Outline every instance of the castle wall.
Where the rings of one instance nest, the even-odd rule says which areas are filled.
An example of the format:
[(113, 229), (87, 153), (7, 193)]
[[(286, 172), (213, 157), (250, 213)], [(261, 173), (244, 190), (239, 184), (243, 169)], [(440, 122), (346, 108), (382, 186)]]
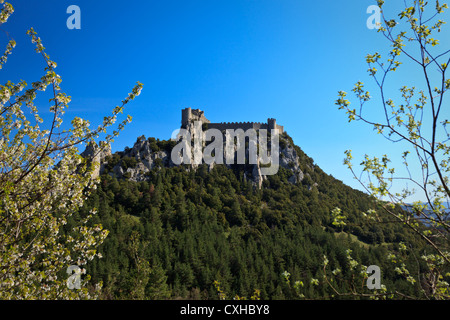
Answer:
[(284, 126), (276, 125), (276, 127), (279, 131), (279, 134), (282, 134), (284, 131)]
[(252, 128), (256, 130), (263, 129), (267, 129), (267, 124), (256, 123), (250, 122), (229, 122), (227, 123), (210, 123), (207, 125), (208, 129), (217, 129), (222, 131), (227, 129), (231, 129), (235, 130), (237, 129), (241, 129), (245, 131)]
[(204, 112), (198, 109), (185, 108), (187, 109), (182, 109), (182, 122), (181, 127), (185, 128), (189, 125), (190, 121), (202, 121), (203, 123), (207, 123), (207, 129), (217, 129), (223, 131), (229, 129), (235, 130), (237, 129), (241, 129), (245, 131), (249, 129), (253, 129), (257, 130), (264, 129), (268, 130), (270, 129), (277, 128), (280, 134), (284, 132), (284, 127), (276, 124), (276, 120), (272, 118), (268, 119), (268, 123), (250, 122), (232, 122), (212, 123), (204, 116)]
[[(241, 129), (245, 131), (252, 128), (256, 130), (264, 129), (269, 130), (270, 128), (268, 124), (267, 123), (247, 122), (229, 122), (227, 123), (208, 123), (207, 128), (210, 129), (217, 129), (222, 131), (228, 129), (236, 130), (237, 129)], [(277, 130), (278, 129), (280, 134), (284, 132), (284, 127), (282, 126), (276, 125)]]

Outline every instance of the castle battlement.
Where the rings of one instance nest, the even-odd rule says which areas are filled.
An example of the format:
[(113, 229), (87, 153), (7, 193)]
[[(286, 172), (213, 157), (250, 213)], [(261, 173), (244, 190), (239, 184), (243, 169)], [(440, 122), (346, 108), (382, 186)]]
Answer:
[(276, 119), (272, 118), (268, 118), (267, 123), (255, 122), (229, 122), (211, 123), (204, 115), (204, 111), (197, 109), (186, 108), (182, 110), (182, 115), (181, 128), (186, 129), (189, 125), (195, 121), (202, 121), (202, 123), (207, 123), (208, 130), (213, 128), (220, 130), (232, 129), (235, 130), (239, 129), (246, 130), (253, 128), (254, 130), (265, 129), (269, 130), (272, 129), (278, 129), (280, 134), (284, 132), (284, 127), (277, 124)]

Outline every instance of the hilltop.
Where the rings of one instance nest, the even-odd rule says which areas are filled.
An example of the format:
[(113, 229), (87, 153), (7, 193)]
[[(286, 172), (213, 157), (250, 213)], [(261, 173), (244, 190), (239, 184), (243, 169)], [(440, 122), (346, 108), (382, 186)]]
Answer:
[[(92, 146), (84, 152), (84, 156), (94, 156), (99, 163), (100, 185), (79, 214), (85, 216), (92, 207), (99, 210), (94, 222), (103, 224), (110, 234), (100, 249), (104, 258), (92, 262), (88, 269), (94, 280), (104, 282), (104, 298), (197, 299), (216, 299), (225, 294), (230, 298), (237, 296), (249, 298), (257, 293), (261, 299), (331, 298), (334, 294), (330, 287), (321, 282), (317, 286), (311, 279), (323, 280), (323, 260), (326, 255), (331, 270), (341, 270), (341, 282), (334, 285), (344, 291), (351, 288), (353, 278), (347, 249), (351, 250), (353, 259), (364, 265), (378, 265), (383, 271), (383, 285), (412, 295), (419, 294), (416, 286), (410, 285), (393, 271), (394, 267), (387, 257), (387, 249), (396, 250), (401, 243), (414, 243), (416, 248), (421, 248), (420, 240), (406, 228), (398, 224), (391, 224), (376, 205), (375, 201), (362, 192), (351, 188), (324, 171), (293, 142), (285, 130), (279, 138), (280, 167), (275, 175), (260, 175), (260, 164), (221, 164), (175, 165), (169, 156), (177, 141), (139, 137), (131, 148), (112, 154), (109, 148), (99, 150)], [(331, 213), (337, 206), (349, 217), (345, 226), (334, 226)], [(381, 222), (370, 224), (361, 215), (369, 210), (376, 210)], [(419, 267), (411, 255), (406, 261), (413, 272)], [(291, 283), (304, 283), (301, 288), (294, 289)], [(287, 273), (292, 282), (286, 280)]]
[[(110, 146), (103, 149), (89, 145), (82, 154), (85, 157), (89, 157), (94, 158), (100, 165), (96, 175), (107, 174), (115, 177), (119, 179), (124, 178), (134, 181), (146, 181), (150, 172), (156, 168), (163, 167), (170, 168), (176, 166), (173, 162), (171, 155), (172, 148), (175, 146), (176, 142), (172, 140), (162, 140), (140, 136), (131, 148), (127, 147), (122, 151), (112, 154)], [(313, 161), (302, 152), (298, 147), (293, 144), (292, 140), (286, 132), (280, 135), (279, 163), (281, 168), (288, 170), (288, 181), (295, 184), (302, 181), (305, 177), (305, 173), (310, 175), (309, 171), (314, 171), (314, 166)], [(260, 188), (267, 176), (261, 173), (261, 164), (247, 164), (243, 166), (244, 172), (244, 179), (252, 181)], [(216, 165), (211, 163), (208, 167), (209, 171)], [(236, 166), (225, 164), (230, 168)]]
[[(238, 161), (228, 163), (224, 151), (227, 147), (227, 143), (232, 142), (231, 150), (238, 157), (238, 149), (242, 146), (245, 159), (242, 164), (245, 164), (244, 177), (252, 181), (260, 188), (267, 175), (263, 168), (272, 165), (263, 163), (263, 154), (276, 154), (277, 165), (276, 172), (278, 169), (278, 165), (290, 171), (289, 181), (293, 183), (299, 182), (304, 179), (304, 174), (300, 167), (301, 160), (298, 155), (303, 153), (293, 144), (292, 140), (284, 130), (284, 127), (277, 124), (275, 118), (269, 118), (267, 123), (251, 122), (213, 123), (205, 117), (204, 112), (198, 109), (187, 108), (182, 110), (180, 129), (188, 133), (189, 146), (194, 150), (187, 151), (190, 155), (195, 153), (196, 144), (199, 140), (201, 151), (210, 143), (219, 143), (220, 149), (214, 149), (213, 154), (220, 151), (224, 156), (214, 158), (230, 167)], [(103, 146), (89, 145), (81, 156), (90, 158), (99, 163), (99, 167), (94, 174), (96, 176), (107, 173), (120, 179), (124, 177), (133, 181), (144, 181), (149, 172), (158, 166), (171, 167), (178, 165), (177, 158), (185, 156), (172, 154), (173, 148), (183, 139), (162, 141), (140, 135), (132, 148), (127, 147), (122, 151), (111, 154), (111, 146)], [(276, 149), (279, 145), (279, 150), (271, 150), (274, 129), (276, 129)], [(217, 161), (209, 162), (202, 158), (201, 163), (208, 163), (211, 170)], [(261, 141), (263, 132), (269, 140), (263, 145)], [(251, 149), (252, 145), (256, 154), (253, 162), (251, 158)], [(215, 133), (214, 139), (206, 137), (208, 131)], [(226, 137), (230, 132), (232, 136), (229, 142)], [(199, 162), (190, 167), (196, 169)], [(272, 135), (267, 137), (267, 131)], [(216, 141), (219, 136), (222, 141)], [(308, 166), (311, 161), (305, 161)]]

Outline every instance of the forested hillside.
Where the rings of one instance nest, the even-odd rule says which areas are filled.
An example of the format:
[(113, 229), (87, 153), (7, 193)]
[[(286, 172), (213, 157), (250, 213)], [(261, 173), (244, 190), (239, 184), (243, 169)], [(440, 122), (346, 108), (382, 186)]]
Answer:
[[(110, 233), (99, 250), (104, 258), (87, 262), (87, 273), (91, 275), (94, 283), (103, 281), (103, 299), (173, 299), (180, 298), (206, 299), (231, 298), (292, 299), (303, 298), (316, 299), (337, 297), (334, 289), (344, 292), (352, 290), (355, 285), (364, 288), (364, 283), (354, 283), (355, 275), (348, 255), (363, 265), (378, 265), (382, 271), (382, 284), (392, 291), (400, 291), (406, 295), (421, 296), (417, 285), (411, 285), (405, 278), (394, 271), (395, 265), (388, 258), (388, 249), (396, 251), (402, 244), (414, 244), (418, 255), (421, 247), (420, 240), (412, 232), (398, 224), (391, 224), (379, 209), (380, 221), (370, 223), (361, 215), (371, 209), (377, 210), (375, 202), (362, 192), (352, 189), (324, 172), (298, 147), (294, 145), (304, 178), (294, 183), (288, 180), (291, 175), (288, 168), (281, 167), (277, 175), (267, 177), (260, 189), (244, 176), (246, 166), (217, 165), (212, 169), (203, 164), (195, 170), (185, 165), (168, 167), (160, 163), (147, 173), (145, 181), (131, 181), (125, 177), (117, 178), (105, 167), (97, 190), (73, 219), (85, 216), (94, 207), (98, 212), (92, 223), (101, 223)], [(123, 167), (136, 165), (138, 160), (122, 157), (119, 152), (107, 158)], [(337, 206), (349, 217), (345, 225), (334, 225), (331, 213)], [(327, 270), (340, 271), (333, 281), (333, 288), (324, 281), (324, 255), (328, 260)], [(412, 273), (423, 267), (417, 263), (414, 254), (404, 260)], [(150, 139), (156, 145), (167, 147), (171, 143)], [(293, 145), (292, 140), (285, 134), (283, 142)]]

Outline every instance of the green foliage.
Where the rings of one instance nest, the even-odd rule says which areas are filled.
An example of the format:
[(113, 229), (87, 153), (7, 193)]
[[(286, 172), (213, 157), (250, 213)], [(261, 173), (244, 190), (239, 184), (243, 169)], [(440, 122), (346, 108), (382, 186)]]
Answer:
[[(371, 117), (366, 111), (366, 105), (371, 99), (370, 93), (366, 91), (362, 82), (358, 81), (352, 90), (359, 105), (353, 109), (345, 91), (339, 91), (335, 104), (348, 115), (348, 121), (362, 121), (388, 140), (397, 144), (404, 165), (402, 174), (391, 163), (392, 154), (379, 157), (365, 155), (361, 163), (362, 171), (361, 176), (354, 171), (351, 150), (347, 150), (344, 163), (369, 194), (378, 199), (379, 206), (399, 224), (407, 226), (422, 238), (428, 245), (428, 251), (433, 253), (441, 261), (436, 264), (429, 264), (418, 277), (403, 265), (395, 267), (398, 274), (404, 276), (411, 283), (421, 282), (423, 292), (427, 297), (437, 299), (450, 299), (447, 271), (450, 266), (450, 230), (448, 205), (450, 198), (449, 174), (450, 156), (449, 134), (447, 130), (448, 121), (443, 114), (446, 107), (445, 97), (450, 87), (447, 71), (450, 55), (448, 48), (442, 48), (437, 38), (445, 22), (440, 19), (448, 5), (437, 1), (426, 1), (422, 0), (404, 1), (404, 9), (393, 18), (388, 18), (389, 10), (384, 0), (377, 0), (381, 10), (383, 24), (378, 31), (382, 33), (390, 47), (384, 55), (377, 52), (366, 56), (369, 77), (373, 80), (381, 98), (378, 111), (371, 108)], [(422, 81), (422, 90), (415, 86), (421, 82), (411, 82), (411, 68), (401, 76), (403, 63), (416, 68)], [(395, 82), (404, 81), (398, 89), (399, 95), (395, 98), (389, 98), (388, 95), (395, 96), (387, 81), (396, 71)], [(418, 195), (422, 201), (407, 203), (412, 195)], [(420, 257), (424, 261), (429, 262), (428, 254)], [(401, 186), (401, 191), (394, 191), (393, 186)], [(367, 215), (375, 222), (374, 215)], [(377, 232), (377, 237), (381, 237), (381, 233)]]
[(134, 157), (123, 157), (121, 160), (121, 166), (124, 171), (125, 171), (129, 168), (134, 168), (137, 164), (137, 159)]
[[(71, 122), (72, 126), (67, 129), (62, 128), (63, 116), (71, 98), (60, 89), (61, 78), (55, 71), (57, 64), (51, 60), (35, 30), (31, 28), (27, 32), (36, 48), (36, 53), (42, 57), (44, 75), (30, 86), (24, 81), (15, 84), (10, 81), (0, 87), (0, 299), (84, 299), (96, 297), (102, 283), (91, 284), (89, 275), (84, 276), (81, 289), (68, 288), (66, 271), (69, 266), (76, 266), (84, 273), (87, 263), (100, 256), (97, 249), (108, 233), (98, 221), (94, 223), (96, 211), (93, 207), (79, 215), (75, 214), (98, 182), (92, 175), (98, 163), (81, 158), (77, 147), (84, 143), (92, 143), (114, 123), (126, 104), (140, 93), (143, 84), (138, 83), (129, 94), (95, 130), (89, 129), (89, 121), (76, 117)], [(46, 122), (39, 115), (46, 111), (34, 105), (38, 94), (47, 90), (50, 94), (50, 121)], [(14, 10), (11, 4), (1, 1), (0, 22), (2, 27)], [(110, 143), (132, 118), (128, 117), (117, 126), (117, 130), (105, 137), (106, 143)], [(14, 41), (10, 40), (0, 62), (2, 67), (15, 45)]]
[[(354, 260), (361, 264), (376, 264), (385, 269), (392, 268), (386, 250), (402, 240), (420, 244), (417, 237), (407, 230), (384, 223), (374, 228), (362, 218), (360, 212), (367, 212), (374, 202), (364, 194), (350, 188), (322, 171), (299, 148), (295, 147), (304, 161), (301, 165), (310, 177), (310, 182), (295, 185), (287, 181), (289, 175), (282, 170), (275, 176), (269, 177), (264, 188), (258, 189), (243, 178), (243, 166), (216, 166), (210, 172), (203, 164), (195, 170), (186, 170), (185, 166), (159, 168), (149, 172), (147, 181), (137, 182), (116, 179), (108, 174), (102, 175), (102, 181), (94, 195), (90, 197), (82, 211), (87, 211), (92, 207), (98, 208), (98, 221), (111, 232), (99, 250), (104, 257), (87, 267), (94, 281), (102, 281), (104, 285), (104, 298), (125, 299), (136, 298), (138, 274), (141, 287), (139, 297), (146, 299), (184, 298), (219, 299), (224, 297), (273, 299), (332, 298), (334, 291), (324, 280), (322, 256), (327, 256), (332, 270), (340, 269), (343, 282), (332, 286), (344, 291), (352, 278), (346, 249), (351, 248)], [(130, 251), (130, 238), (139, 242), (139, 261), (149, 262), (145, 274)], [(331, 213), (338, 205), (346, 215), (346, 224), (335, 225)], [(385, 282), (392, 289), (405, 284), (403, 280), (394, 275)], [(282, 273), (286, 271), (290, 273), (290, 283), (286, 283)], [(407, 292), (419, 295), (412, 286)], [(335, 216), (342, 222), (342, 215)]]
[(150, 148), (153, 152), (162, 151), (171, 152), (172, 148), (175, 146), (176, 142), (177, 141), (169, 140), (161, 140), (160, 140), (152, 137), (148, 138)]

